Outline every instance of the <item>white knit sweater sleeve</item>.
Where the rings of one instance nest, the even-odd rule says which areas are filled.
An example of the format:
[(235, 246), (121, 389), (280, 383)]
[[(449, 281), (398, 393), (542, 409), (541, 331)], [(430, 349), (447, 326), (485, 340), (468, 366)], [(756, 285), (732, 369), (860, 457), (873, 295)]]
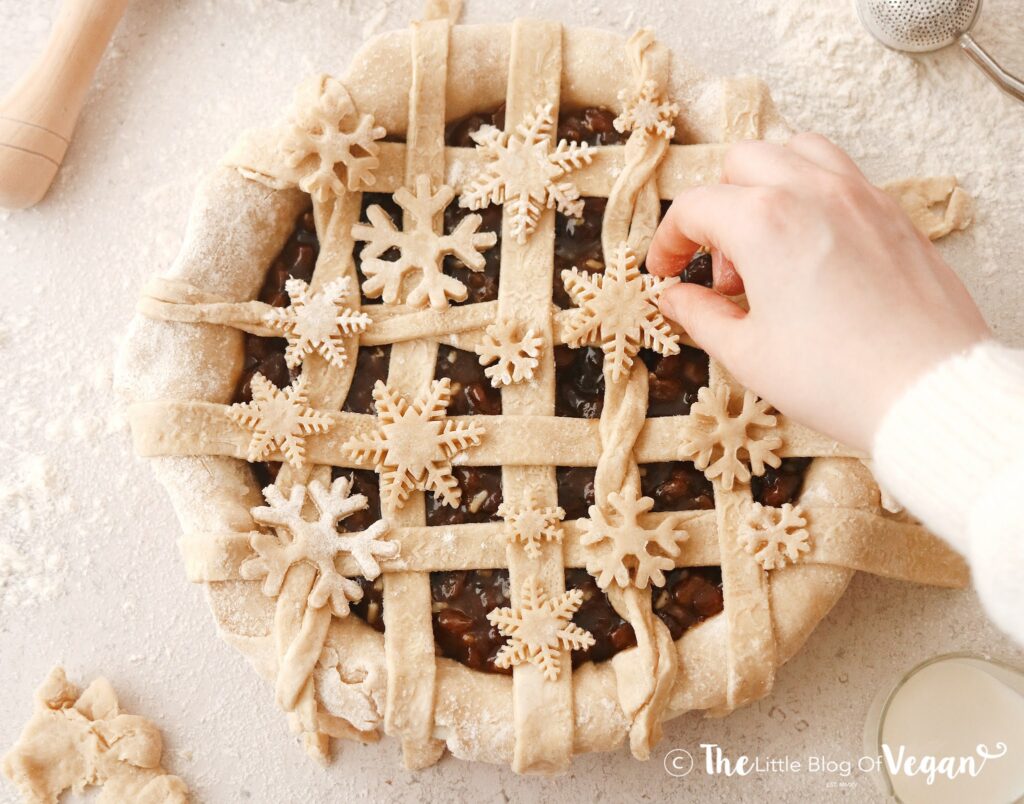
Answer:
[(874, 469), (880, 483), (918, 518), (967, 557), (980, 598), (994, 622), (1024, 645), (1024, 418), (1024, 353), (987, 341), (943, 363), (919, 379), (890, 409), (876, 434), (873, 453)]

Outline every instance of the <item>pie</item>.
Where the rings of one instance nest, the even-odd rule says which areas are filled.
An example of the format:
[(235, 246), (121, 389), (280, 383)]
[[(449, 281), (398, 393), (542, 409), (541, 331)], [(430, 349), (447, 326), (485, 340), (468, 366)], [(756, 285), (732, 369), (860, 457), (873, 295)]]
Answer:
[[(280, 126), (246, 134), (200, 188), (178, 261), (145, 288), (119, 369), (138, 453), (150, 458), (182, 521), (181, 549), (189, 579), (204, 584), (220, 631), (274, 684), (277, 701), (312, 755), (327, 758), (332, 738), (398, 737), (409, 768), (429, 767), (447, 750), (460, 758), (509, 764), (518, 772), (563, 772), (575, 753), (612, 750), (627, 740), (635, 757), (648, 758), (666, 719), (694, 709), (721, 715), (770, 693), (777, 669), (798, 650), (858, 570), (952, 588), (966, 584), (965, 563), (904, 513), (889, 511), (861, 455), (778, 415), (660, 316), (656, 298), (676, 280), (710, 284), (710, 259), (699, 254), (678, 279), (657, 279), (643, 270), (643, 256), (669, 200), (684, 187), (717, 181), (727, 143), (748, 137), (784, 139), (789, 133), (760, 81), (710, 78), (673, 56), (644, 29), (631, 37), (534, 20), (483, 26), (454, 26), (457, 4), (434, 2), (425, 20), (372, 40), (355, 56), (346, 78), (308, 78)], [(907, 180), (889, 187), (927, 235), (936, 238), (968, 223), (967, 199), (951, 177)]]

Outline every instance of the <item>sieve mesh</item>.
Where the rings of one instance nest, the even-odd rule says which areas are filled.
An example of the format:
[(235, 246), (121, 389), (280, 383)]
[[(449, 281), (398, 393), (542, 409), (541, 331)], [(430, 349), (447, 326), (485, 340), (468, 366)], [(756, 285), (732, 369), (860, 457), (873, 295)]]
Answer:
[(920, 52), (938, 49), (953, 43), (962, 34), (970, 29), (977, 15), (982, 0), (857, 0), (857, 8), (866, 27), (883, 43), (895, 49)]

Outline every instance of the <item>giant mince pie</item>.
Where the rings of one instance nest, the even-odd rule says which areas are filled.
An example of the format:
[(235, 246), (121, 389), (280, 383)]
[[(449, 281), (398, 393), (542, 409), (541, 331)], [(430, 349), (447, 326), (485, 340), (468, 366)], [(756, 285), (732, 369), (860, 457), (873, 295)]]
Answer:
[[(637, 758), (648, 757), (666, 719), (694, 709), (723, 714), (769, 693), (777, 669), (797, 651), (858, 570), (953, 588), (967, 580), (963, 562), (904, 514), (888, 511), (860, 455), (783, 417), (732, 378), (659, 314), (657, 298), (673, 281), (646, 274), (643, 258), (668, 199), (687, 186), (718, 181), (723, 150), (741, 137), (786, 138), (787, 130), (759, 81), (709, 79), (659, 46), (647, 30), (630, 37), (528, 19), (508, 25), (454, 26), (442, 2), (434, 17), (375, 39), (356, 55), (347, 77), (307, 79), (281, 126), (248, 134), (201, 187), (178, 261), (146, 287), (119, 369), (138, 451), (151, 459), (182, 520), (181, 546), (189, 579), (204, 584), (221, 633), (275, 684), (277, 701), (312, 754), (327, 757), (331, 738), (398, 737), (409, 767), (426, 767), (448, 750), (462, 758), (509, 764), (518, 771), (564, 771), (575, 753), (610, 750), (626, 741)], [(964, 197), (950, 178), (904, 181), (892, 189), (926, 234), (937, 237), (964, 223)], [(698, 255), (680, 280), (710, 283), (710, 261)]]

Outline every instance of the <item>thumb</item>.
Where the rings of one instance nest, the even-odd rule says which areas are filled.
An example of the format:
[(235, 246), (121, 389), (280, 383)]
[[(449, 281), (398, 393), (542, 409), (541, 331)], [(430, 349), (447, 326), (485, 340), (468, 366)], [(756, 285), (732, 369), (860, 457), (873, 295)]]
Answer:
[(700, 347), (728, 367), (732, 356), (736, 355), (739, 349), (740, 327), (747, 314), (742, 308), (718, 292), (700, 285), (681, 283), (670, 288), (661, 295), (659, 302), (660, 309), (665, 316), (679, 324)]

